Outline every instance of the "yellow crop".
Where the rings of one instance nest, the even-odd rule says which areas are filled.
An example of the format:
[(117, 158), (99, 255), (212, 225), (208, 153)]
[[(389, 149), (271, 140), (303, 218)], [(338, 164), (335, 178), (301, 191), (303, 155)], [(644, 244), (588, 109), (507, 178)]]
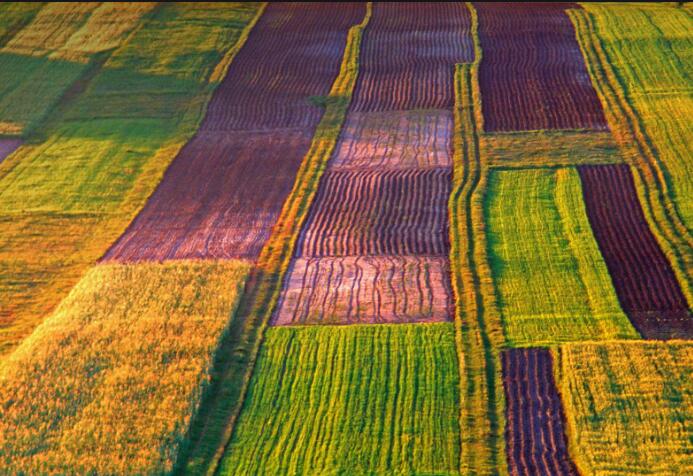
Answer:
[(248, 263), (237, 261), (213, 262), (206, 261), (158, 264), (104, 265), (92, 268), (55, 311), (0, 367), (0, 466), (18, 473), (143, 474), (171, 471), (192, 416), (199, 405), (216, 349), (237, 304), (249, 267)]

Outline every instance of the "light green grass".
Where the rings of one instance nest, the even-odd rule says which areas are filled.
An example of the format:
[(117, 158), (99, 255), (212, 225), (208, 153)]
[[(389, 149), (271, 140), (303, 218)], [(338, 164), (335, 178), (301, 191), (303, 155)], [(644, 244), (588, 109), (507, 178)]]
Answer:
[(581, 340), (619, 338), (637, 338), (637, 334), (620, 308), (613, 286), (591, 231), (582, 200), (582, 192), (577, 172), (572, 169), (533, 169), (518, 171), (495, 171), (490, 175), (486, 217), (491, 265), (508, 343), (513, 346), (533, 346)]
[(568, 344), (554, 350), (557, 359), (556, 378), (566, 412), (571, 455), (583, 474), (614, 475), (666, 475), (675, 476), (693, 473), (693, 456), (690, 451), (693, 432), (690, 423), (693, 416), (693, 343), (680, 341), (658, 342), (623, 342)]
[(424, 325), (320, 326), (272, 328), (268, 330), (237, 427), (221, 467), (222, 474), (457, 474), (459, 461), (458, 376), (453, 325), (444, 323)]

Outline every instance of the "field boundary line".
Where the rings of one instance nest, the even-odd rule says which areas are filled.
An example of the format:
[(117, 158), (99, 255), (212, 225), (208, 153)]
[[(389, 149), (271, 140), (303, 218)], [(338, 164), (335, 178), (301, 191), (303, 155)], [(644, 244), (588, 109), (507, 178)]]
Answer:
[(455, 128), (453, 160), (453, 183), (449, 201), (450, 243), (451, 278), (455, 304), (455, 336), (458, 350), (460, 385), (460, 474), (507, 474), (507, 466), (504, 462), (503, 411), (502, 381), (499, 372), (499, 349), (503, 341), (503, 335), (495, 300), (495, 293), (487, 260), (483, 218), (483, 204), (488, 166), (480, 150), (480, 136), (483, 126), (478, 78), (478, 70), (482, 55), (478, 32), (478, 14), (471, 4), (467, 3), (472, 19), (471, 33), (473, 38), (475, 55), (473, 63), (458, 64), (455, 71)]
[[(371, 18), (372, 4), (368, 3), (363, 21), (349, 29), (340, 70), (326, 99), (325, 111), (312, 139), (311, 145), (296, 175), (293, 188), (286, 201), (269, 239), (261, 251), (256, 267), (252, 270), (229, 333), (219, 348), (215, 375), (217, 383), (208, 395), (198, 422), (198, 429), (192, 443), (206, 455), (199, 455), (193, 450), (176, 472), (182, 474), (201, 474), (212, 475), (218, 472), (222, 458), (229, 444), (248, 389), (265, 331), (279, 299), (284, 277), (291, 261), (295, 245), (322, 176), (336, 146), (356, 82), (362, 33)], [(208, 432), (221, 432), (214, 442), (206, 442)], [(222, 428), (215, 428), (211, 419), (223, 420)]]
[(687, 300), (693, 303), (693, 285), (689, 271), (693, 268), (693, 239), (680, 217), (676, 205), (672, 200), (666, 181), (666, 171), (660, 162), (637, 113), (629, 104), (614, 70), (603, 47), (591, 15), (584, 10), (568, 9), (567, 13), (574, 25), (577, 39), (583, 54), (593, 85), (604, 105), (605, 114), (613, 134), (630, 168), (635, 181), (640, 203), (651, 229), (664, 253), (669, 259)]

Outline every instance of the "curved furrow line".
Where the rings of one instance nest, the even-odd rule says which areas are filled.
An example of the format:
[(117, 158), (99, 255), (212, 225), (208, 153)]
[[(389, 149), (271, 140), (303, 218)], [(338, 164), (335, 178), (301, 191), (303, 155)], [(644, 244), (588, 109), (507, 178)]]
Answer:
[(506, 409), (506, 454), (511, 475), (578, 475), (577, 470), (569, 455), (564, 424), (565, 418), (560, 398), (553, 376), (551, 352), (547, 349), (539, 348), (528, 348), (524, 349), (509, 349), (501, 353), (503, 380), (507, 404)]
[(543, 129), (594, 129), (603, 130), (607, 128), (600, 102), (593, 88), (574, 34), (572, 24), (564, 10), (568, 8), (580, 8), (575, 3), (530, 4), (479, 3), (475, 5), (479, 15), (479, 36), (484, 52), (484, 60), (480, 63), (479, 76), (481, 90), (484, 100), (482, 104), (486, 131), (538, 130)]
[(351, 256), (345, 257), (311, 258), (296, 258), (289, 272), (272, 321), (272, 325), (320, 324), (431, 322), (448, 321), (451, 317), (451, 297), (448, 283), (448, 263), (444, 257), (388, 256), (368, 257)]
[(620, 303), (636, 329), (646, 338), (658, 339), (691, 338), (693, 334), (693, 319), (690, 308), (668, 260), (650, 230), (639, 202), (630, 168), (622, 163), (612, 165), (580, 166), (579, 170), (587, 213), (596, 239), (610, 273)]

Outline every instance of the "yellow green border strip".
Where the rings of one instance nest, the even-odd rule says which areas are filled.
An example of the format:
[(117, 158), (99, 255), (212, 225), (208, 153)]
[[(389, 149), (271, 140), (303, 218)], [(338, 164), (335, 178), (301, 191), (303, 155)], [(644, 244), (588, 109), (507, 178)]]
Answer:
[(470, 64), (457, 64), (455, 74), (455, 127), (453, 165), (453, 186), (449, 201), (451, 278), (455, 301), (455, 328), (459, 359), (460, 391), (460, 432), (461, 438), (460, 473), (466, 475), (507, 474), (504, 434), (504, 400), (500, 370), (499, 352), (504, 340), (487, 254), (483, 208), (489, 165), (480, 147), (483, 122), (478, 76), (478, 70), (482, 55), (478, 32), (478, 16), (471, 3), (467, 3), (472, 19), (471, 31), (474, 43), (474, 61)]
[(293, 188), (284, 205), (278, 220), (252, 271), (238, 310), (234, 317), (230, 332), (221, 346), (213, 375), (216, 381), (206, 399), (199, 417), (192, 430), (192, 447), (177, 472), (183, 474), (215, 474), (233, 433), (236, 421), (243, 405), (264, 333), (279, 298), (284, 276), (289, 266), (295, 245), (328, 162), (336, 146), (356, 82), (362, 34), (371, 17), (373, 4), (368, 3), (365, 16), (361, 23), (350, 28), (339, 73), (325, 101), (325, 111), (313, 137), (311, 145), (296, 176)]

